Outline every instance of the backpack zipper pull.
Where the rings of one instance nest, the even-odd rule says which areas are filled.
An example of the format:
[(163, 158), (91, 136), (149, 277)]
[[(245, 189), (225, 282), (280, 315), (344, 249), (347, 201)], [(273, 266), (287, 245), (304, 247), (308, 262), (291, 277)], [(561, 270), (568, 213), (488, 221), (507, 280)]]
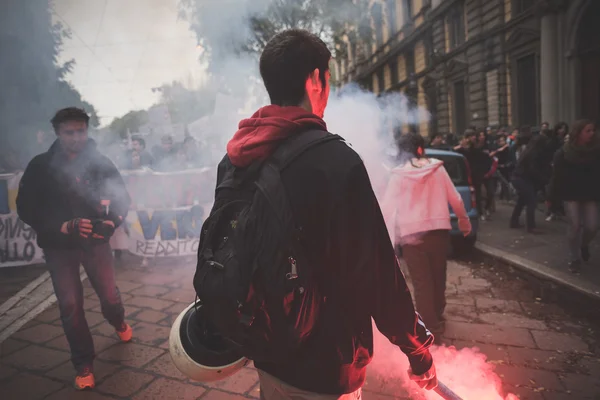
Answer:
[(297, 270), (297, 266), (296, 261), (293, 257), (289, 257), (288, 260), (291, 266), (291, 272), (290, 272), (286, 274), (286, 278), (289, 280), (292, 280), (298, 278)]

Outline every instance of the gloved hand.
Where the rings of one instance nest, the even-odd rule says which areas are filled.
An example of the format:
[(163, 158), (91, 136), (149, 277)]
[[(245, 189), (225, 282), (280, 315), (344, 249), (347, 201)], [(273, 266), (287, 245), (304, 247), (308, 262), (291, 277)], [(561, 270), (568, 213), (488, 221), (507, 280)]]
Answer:
[(431, 368), (425, 374), (419, 375), (414, 375), (411, 369), (408, 370), (408, 374), (410, 379), (414, 381), (419, 387), (423, 389), (430, 390), (435, 389), (438, 385), (438, 381), (436, 373), (435, 365), (432, 364)]
[(470, 224), (470, 219), (466, 218), (462, 219), (458, 219), (458, 225), (459, 229), (463, 234), (465, 237), (469, 235), (472, 229), (471, 222)]
[(64, 222), (61, 228), (61, 232), (68, 235), (78, 235), (84, 238), (88, 237), (92, 231), (93, 226), (89, 219), (79, 218), (75, 218), (71, 220)]
[(113, 221), (109, 220), (95, 220), (92, 224), (93, 228), (92, 229), (92, 238), (97, 239), (105, 239), (109, 238), (114, 234), (115, 230), (115, 225)]

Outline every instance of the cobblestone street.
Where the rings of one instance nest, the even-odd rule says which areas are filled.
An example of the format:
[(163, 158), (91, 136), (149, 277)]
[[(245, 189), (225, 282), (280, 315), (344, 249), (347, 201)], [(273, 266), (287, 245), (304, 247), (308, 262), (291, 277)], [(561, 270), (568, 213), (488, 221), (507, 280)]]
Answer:
[[(92, 392), (77, 393), (71, 387), (73, 372), (56, 304), (46, 310), (1, 344), (0, 363), (0, 399), (47, 400), (154, 399), (224, 399), (259, 398), (257, 375), (252, 368), (246, 368), (232, 378), (210, 385), (195, 384), (183, 377), (170, 362), (167, 339), (172, 321), (194, 298), (191, 284), (194, 270), (192, 259), (187, 266), (154, 265), (139, 267), (135, 259), (127, 258), (117, 272), (128, 319), (135, 330), (133, 343), (119, 344), (113, 330), (103, 319), (95, 293), (85, 280), (85, 306), (87, 319), (93, 333), (97, 354), (96, 368), (97, 388)], [(496, 367), (496, 371), (501, 377), (506, 391), (519, 395), (521, 399), (600, 399), (600, 358), (593, 327), (570, 316), (568, 312), (535, 298), (525, 282), (496, 275), (488, 266), (478, 266), (449, 262), (447, 328), (442, 343), (460, 348), (477, 346)], [(409, 398), (397, 385), (381, 383), (376, 376), (369, 376), (365, 389), (364, 400)]]

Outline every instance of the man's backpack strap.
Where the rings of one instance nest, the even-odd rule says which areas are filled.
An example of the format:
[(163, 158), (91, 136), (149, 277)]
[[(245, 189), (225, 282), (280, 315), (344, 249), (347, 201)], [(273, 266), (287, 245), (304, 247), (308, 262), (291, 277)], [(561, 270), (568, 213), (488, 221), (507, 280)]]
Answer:
[(295, 135), (283, 143), (266, 161), (260, 172), (256, 185), (268, 200), (281, 223), (285, 226), (289, 226), (293, 221), (291, 210), (285, 189), (281, 181), (280, 172), (299, 156), (308, 150), (316, 146), (330, 141), (339, 140), (344, 140), (338, 135), (334, 135), (324, 131), (312, 130)]
[(330, 141), (339, 140), (343, 140), (339, 135), (335, 135), (321, 130), (312, 130), (300, 133), (293, 136), (289, 139), (283, 142), (267, 161), (269, 163), (273, 163), (281, 170), (285, 169), (293, 160), (311, 148)]

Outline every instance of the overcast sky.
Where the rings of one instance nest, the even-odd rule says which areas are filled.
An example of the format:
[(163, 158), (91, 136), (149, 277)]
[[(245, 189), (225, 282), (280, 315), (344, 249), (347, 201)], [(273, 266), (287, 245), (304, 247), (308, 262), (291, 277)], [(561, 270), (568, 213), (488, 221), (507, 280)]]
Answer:
[(176, 80), (187, 80), (191, 77), (197, 85), (204, 77), (203, 69), (198, 61), (200, 51), (196, 46), (196, 36), (188, 29), (188, 23), (177, 18), (177, 0), (54, 0), (55, 18), (71, 29), (72, 37), (65, 42), (60, 62), (75, 59), (76, 63), (73, 71), (67, 78), (80, 92), (84, 98), (95, 106), (101, 119), (102, 125), (106, 125), (115, 117), (121, 116), (131, 110), (147, 108), (158, 101), (158, 95), (150, 91), (154, 87)]

